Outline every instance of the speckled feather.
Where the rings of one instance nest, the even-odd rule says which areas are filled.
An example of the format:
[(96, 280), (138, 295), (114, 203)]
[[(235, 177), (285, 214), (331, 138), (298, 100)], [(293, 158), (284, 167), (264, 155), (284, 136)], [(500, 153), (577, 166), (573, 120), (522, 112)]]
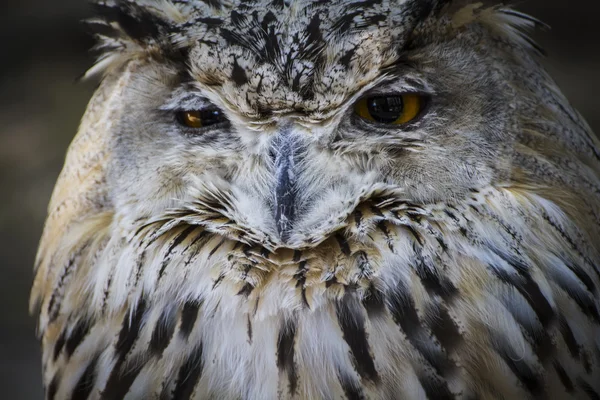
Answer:
[[(44, 385), (47, 399), (342, 399), (600, 399), (600, 152), (597, 139), (539, 64), (536, 48), (523, 32), (539, 22), (512, 10), (461, 1), (427, 0), (320, 1), (246, 0), (138, 1), (96, 2), (98, 18), (89, 22), (98, 39), (99, 61), (87, 75), (101, 74), (104, 80), (89, 105), (54, 192), (38, 254), (31, 306), (39, 311), (39, 331), (43, 346)], [(431, 97), (426, 114), (403, 128), (370, 125), (352, 115), (352, 104), (364, 94), (418, 92)], [(282, 226), (273, 215), (277, 160), (287, 147), (296, 149), (290, 156), (294, 211)], [(200, 108), (213, 103), (225, 112), (230, 122), (196, 133), (180, 128), (171, 117), (174, 111)]]

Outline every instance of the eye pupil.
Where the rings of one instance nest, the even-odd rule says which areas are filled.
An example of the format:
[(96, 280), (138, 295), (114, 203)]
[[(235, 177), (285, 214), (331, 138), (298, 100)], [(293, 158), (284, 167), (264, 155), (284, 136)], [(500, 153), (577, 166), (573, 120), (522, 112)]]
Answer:
[(367, 105), (370, 116), (377, 122), (386, 123), (391, 123), (397, 120), (402, 115), (404, 107), (404, 103), (401, 96), (389, 96), (387, 97), (372, 97), (367, 100)]
[(221, 110), (214, 108), (206, 108), (206, 109), (190, 111), (185, 111), (177, 113), (177, 118), (181, 125), (191, 128), (199, 128), (206, 127), (227, 121), (227, 120), (224, 114)]

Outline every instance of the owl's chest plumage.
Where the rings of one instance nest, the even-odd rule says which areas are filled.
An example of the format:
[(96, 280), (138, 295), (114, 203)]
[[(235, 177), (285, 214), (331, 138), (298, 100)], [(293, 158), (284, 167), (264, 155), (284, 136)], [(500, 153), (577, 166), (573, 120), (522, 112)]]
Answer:
[[(47, 388), (59, 398), (159, 398), (163, 399), (380, 398), (580, 398), (598, 377), (598, 350), (590, 340), (598, 333), (598, 311), (589, 290), (595, 290), (596, 276), (587, 275), (586, 256), (562, 242), (569, 234), (550, 214), (538, 219), (541, 205), (524, 201), (518, 194), (496, 190), (476, 194), (464, 205), (443, 204), (425, 209), (400, 201), (377, 208), (372, 204), (357, 209), (345, 227), (311, 248), (269, 250), (212, 234), (198, 226), (150, 226), (141, 242), (132, 239), (99, 244), (95, 250), (81, 249), (83, 259), (97, 252), (95, 270), (87, 276), (98, 295), (83, 299), (80, 293), (62, 292), (52, 306), (60, 309), (45, 334), (47, 372), (56, 377)], [(555, 275), (540, 271), (541, 256), (569, 266), (567, 274)], [(103, 277), (101, 270), (115, 261), (126, 274)], [(551, 256), (535, 245), (563, 246)], [(550, 229), (535, 238), (530, 232), (542, 226)], [(118, 246), (106, 255), (107, 246)]]

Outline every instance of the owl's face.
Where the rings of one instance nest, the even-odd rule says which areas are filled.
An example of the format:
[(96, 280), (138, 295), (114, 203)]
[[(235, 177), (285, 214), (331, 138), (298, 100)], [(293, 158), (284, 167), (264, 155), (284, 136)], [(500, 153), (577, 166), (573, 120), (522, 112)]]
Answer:
[(421, 2), (399, 1), (378, 3), (352, 14), (341, 2), (262, 8), (260, 4), (241, 13), (238, 8), (193, 10), (198, 26), (178, 31), (180, 48), (170, 48), (178, 57), (146, 56), (133, 61), (125, 68), (129, 77), (121, 93), (121, 110), (111, 123), (113, 156), (109, 164), (109, 183), (117, 215), (128, 224), (181, 210), (209, 225), (216, 231), (235, 232), (241, 240), (269, 243), (274, 247), (303, 247), (338, 229), (360, 202), (383, 191), (393, 191), (410, 202), (427, 203), (454, 198), (502, 178), (507, 168), (505, 154), (512, 138), (510, 88), (502, 74), (489, 66), (492, 61), (469, 32), (446, 34), (456, 21), (448, 19), (427, 27), (427, 15), (435, 16), (436, 10), (414, 5)]

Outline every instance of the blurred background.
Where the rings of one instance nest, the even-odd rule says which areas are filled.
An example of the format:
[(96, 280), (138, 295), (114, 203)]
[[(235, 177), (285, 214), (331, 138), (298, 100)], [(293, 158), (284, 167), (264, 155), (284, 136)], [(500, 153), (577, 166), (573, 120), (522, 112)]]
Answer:
[[(27, 307), (35, 253), (54, 182), (60, 171), (67, 147), (76, 131), (79, 120), (97, 82), (76, 83), (76, 79), (93, 63), (86, 50), (93, 45), (79, 21), (90, 15), (87, 0), (62, 0), (58, 1), (36, 0), (2, 0), (0, 7), (0, 36), (3, 49), (0, 64), (0, 187), (4, 196), (0, 202), (0, 346), (0, 398), (21, 400), (42, 399), (39, 346), (35, 336), (35, 320), (28, 315)], [(552, 26), (552, 30), (536, 32), (533, 37), (550, 53), (545, 63), (567, 96), (583, 114), (596, 132), (600, 132), (600, 24), (600, 3), (596, 0), (570, 0), (567, 5), (564, 0), (529, 0), (516, 2), (518, 8), (538, 17)]]

